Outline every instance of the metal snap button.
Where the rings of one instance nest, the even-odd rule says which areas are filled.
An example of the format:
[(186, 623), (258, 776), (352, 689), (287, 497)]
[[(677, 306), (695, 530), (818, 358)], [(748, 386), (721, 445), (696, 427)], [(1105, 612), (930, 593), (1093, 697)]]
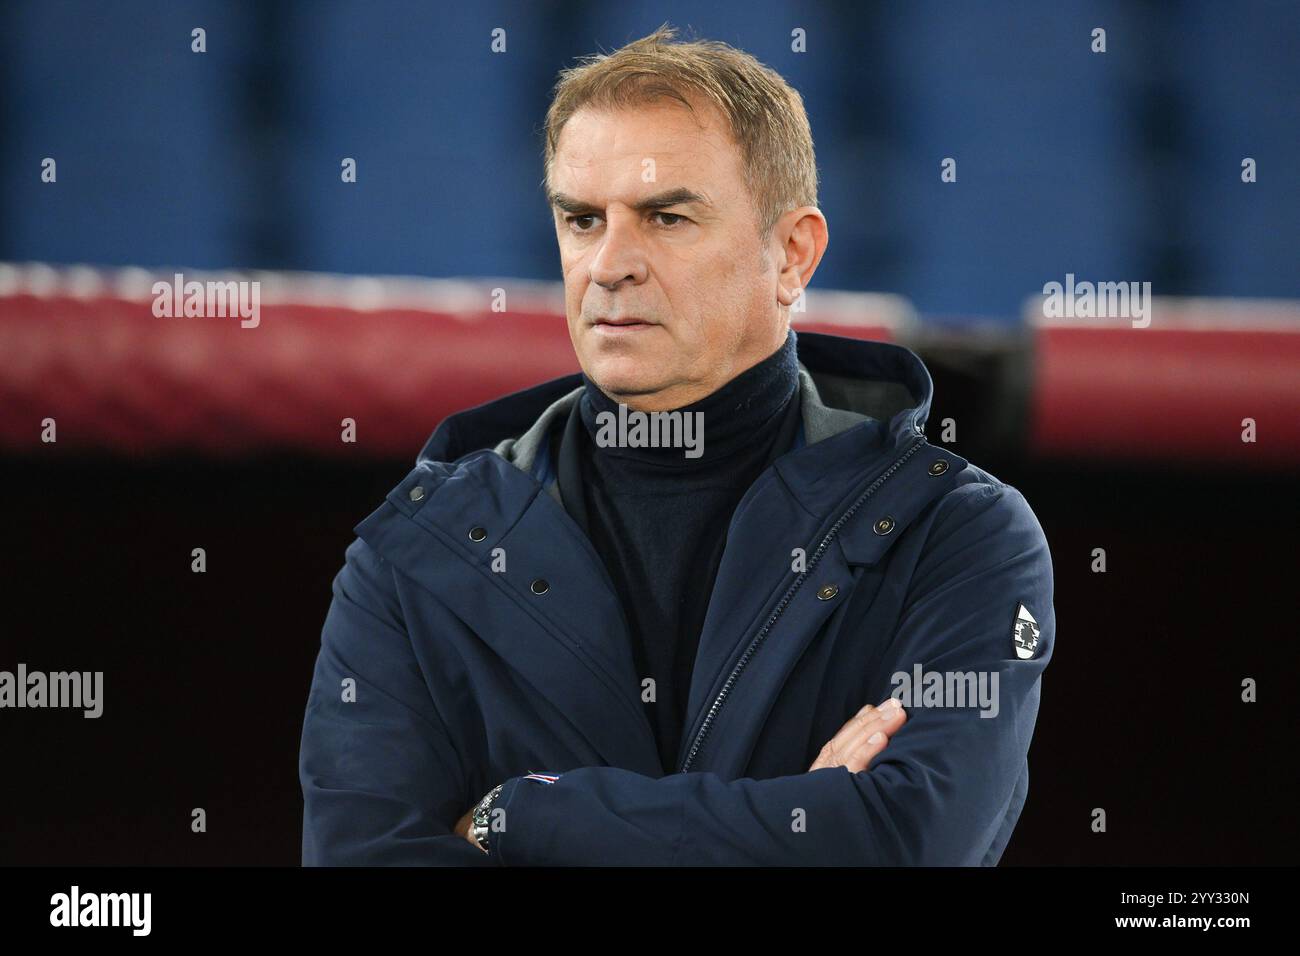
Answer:
[(876, 522), (873, 528), (874, 532), (878, 535), (886, 535), (892, 531), (895, 526), (895, 522), (893, 518), (889, 516), (885, 516)]
[(471, 541), (480, 542), (484, 540), (487, 534), (486, 530), (481, 527), (474, 527), (469, 531), (468, 535)]
[(540, 595), (546, 593), (549, 589), (549, 583), (543, 579), (535, 579), (531, 585), (531, 589), (534, 594)]
[(837, 585), (832, 584), (828, 584), (819, 589), (817, 595), (820, 600), (827, 601), (833, 599), (838, 593), (839, 589)]
[(418, 501), (424, 498), (424, 489), (420, 486), (415, 486), (409, 491), (409, 496), (412, 501)]
[(943, 459), (933, 461), (929, 468), (929, 474), (933, 476), (943, 475), (948, 469), (948, 461)]

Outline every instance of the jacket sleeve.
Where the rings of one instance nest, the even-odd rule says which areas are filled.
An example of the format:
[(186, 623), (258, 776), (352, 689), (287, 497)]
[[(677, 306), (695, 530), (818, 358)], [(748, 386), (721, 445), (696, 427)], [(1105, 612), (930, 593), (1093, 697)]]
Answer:
[(333, 598), (323, 629), (303, 725), (298, 770), (304, 799), (302, 865), (492, 865), (492, 861), (451, 829), (470, 803), (460, 759), (423, 678), (404, 625), (391, 566), (358, 537), (347, 549), (345, 564), (333, 581)]
[[(996, 862), (1022, 806), (1027, 785), (1027, 754), (1038, 709), (1040, 676), (1053, 646), (1052, 567), (1045, 535), (1027, 502), (1013, 486), (974, 484), (961, 486), (943, 499), (910, 582), (879, 680), (881, 701), (894, 687), (890, 677), (920, 664), (925, 671), (986, 673), (988, 687), (996, 686), (996, 716), (981, 716), (981, 707), (908, 707), (908, 720), (866, 770), (853, 774), (841, 766), (777, 778), (725, 780), (713, 773), (698, 772), (653, 778), (612, 767), (586, 767), (561, 773), (552, 784), (521, 776), (508, 780), (495, 806), (503, 808), (504, 831), (495, 835), (493, 853), (503, 865), (977, 865)], [(1017, 607), (1023, 602), (1041, 627), (1035, 655), (1022, 661), (1015, 652), (1012, 636)]]

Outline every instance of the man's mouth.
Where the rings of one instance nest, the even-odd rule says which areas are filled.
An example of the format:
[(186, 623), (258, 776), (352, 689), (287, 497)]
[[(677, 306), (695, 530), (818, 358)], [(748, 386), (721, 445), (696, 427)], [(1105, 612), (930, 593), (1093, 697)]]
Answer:
[(654, 323), (635, 317), (624, 317), (620, 318), (598, 318), (593, 324), (593, 329), (598, 332), (610, 334), (623, 334), (653, 327)]

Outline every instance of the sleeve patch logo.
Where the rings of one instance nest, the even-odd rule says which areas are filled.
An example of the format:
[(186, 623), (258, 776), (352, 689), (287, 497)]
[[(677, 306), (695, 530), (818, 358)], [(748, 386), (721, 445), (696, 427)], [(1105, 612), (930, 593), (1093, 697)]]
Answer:
[(1028, 659), (1033, 657), (1038, 647), (1040, 631), (1037, 621), (1023, 604), (1019, 604), (1017, 610), (1013, 633), (1013, 641), (1018, 659)]

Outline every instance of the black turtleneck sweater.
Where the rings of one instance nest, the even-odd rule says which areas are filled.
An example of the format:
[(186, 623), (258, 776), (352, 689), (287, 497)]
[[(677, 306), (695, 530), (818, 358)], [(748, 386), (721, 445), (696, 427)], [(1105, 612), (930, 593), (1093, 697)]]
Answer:
[(684, 727), (690, 682), (700, 635), (734, 511), (747, 490), (772, 461), (792, 447), (800, 418), (795, 334), (791, 331), (781, 348), (710, 395), (677, 411), (703, 414), (703, 449), (700, 457), (686, 458), (686, 448), (601, 447), (597, 442), (599, 412), (619, 413), (618, 405), (584, 376), (585, 390), (567, 422), (557, 456), (559, 490), (567, 511), (586, 532), (609, 572), (628, 621), (638, 679), (653, 678), (656, 699), (644, 703), (666, 773), (673, 773)]

